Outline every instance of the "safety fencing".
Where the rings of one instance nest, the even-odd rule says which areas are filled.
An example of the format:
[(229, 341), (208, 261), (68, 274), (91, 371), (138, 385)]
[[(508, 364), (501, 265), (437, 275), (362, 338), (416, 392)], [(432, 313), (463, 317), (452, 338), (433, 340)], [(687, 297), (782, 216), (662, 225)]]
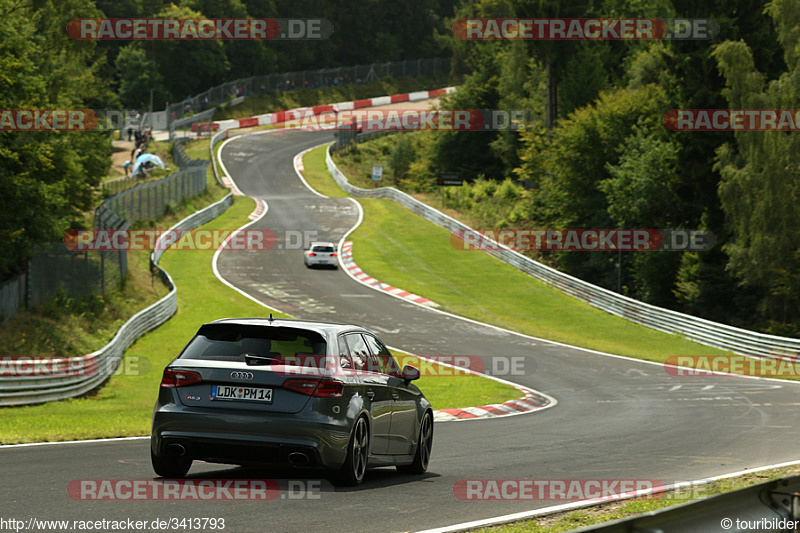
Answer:
[[(68, 248), (64, 242), (55, 242), (37, 246), (25, 266), (24, 272), (0, 286), (0, 324), (4, 323), (16, 314), (20, 309), (32, 308), (52, 300), (56, 297), (71, 298), (83, 298), (93, 294), (104, 294), (109, 290), (118, 287), (127, 274), (127, 256), (124, 250), (99, 250), (95, 251), (75, 250)], [(108, 229), (119, 229), (109, 224)]]
[(182, 130), (191, 129), (192, 124), (199, 122), (207, 122), (211, 120), (216, 110), (216, 107), (212, 107), (199, 113), (170, 122), (169, 127), (170, 135), (170, 139), (175, 138), (177, 130)]
[(406, 102), (413, 102), (441, 97), (454, 91), (454, 86), (440, 89), (417, 91), (410, 93), (376, 97), (347, 102), (343, 102), (284, 110), (248, 117), (236, 119), (229, 119), (213, 122), (208, 125), (216, 131), (282, 124), (295, 121), (301, 122), (298, 126), (302, 128), (302, 121), (323, 115), (343, 111), (350, 111), (369, 107), (373, 107)]
[[(156, 250), (151, 255), (151, 268), (169, 287), (170, 293), (154, 304), (136, 314), (120, 328), (112, 340), (100, 350), (84, 356), (52, 358), (51, 365), (59, 366), (64, 371), (47, 373), (31, 372), (21, 374), (19, 365), (12, 364), (20, 357), (5, 360), (11, 364), (0, 366), (0, 406), (35, 404), (82, 395), (99, 386), (115, 372), (126, 349), (144, 333), (165, 322), (177, 309), (176, 289), (168, 274), (157, 265), (163, 250)], [(19, 307), (39, 305), (59, 293), (79, 297), (104, 291), (106, 285), (123, 280), (127, 272), (127, 251), (121, 250), (88, 252), (71, 250), (62, 242), (50, 245), (33, 256), (26, 272), (0, 288), (0, 302), (3, 306), (3, 319), (9, 319)], [(198, 194), (206, 189), (206, 168), (210, 161), (190, 159), (178, 141), (174, 146), (174, 157), (177, 164), (185, 169), (157, 181), (141, 183), (107, 199), (95, 210), (94, 229), (129, 229), (132, 220), (158, 218), (170, 203), (177, 204), (181, 199)], [(233, 196), (229, 193), (225, 198), (175, 224), (172, 229), (193, 229), (218, 216), (232, 204)], [(107, 279), (108, 272), (116, 274), (112, 281)]]
[(424, 58), (422, 59), (311, 70), (283, 73), (277, 73), (240, 79), (220, 85), (171, 105), (165, 110), (169, 121), (177, 121), (200, 111), (240, 98), (255, 95), (263, 96), (269, 93), (301, 89), (314, 89), (352, 83), (365, 83), (387, 77), (399, 78), (404, 77), (426, 77), (450, 72), (451, 58)]
[(202, 193), (206, 188), (206, 167), (209, 161), (204, 162), (187, 168), (159, 180), (140, 183), (133, 187), (106, 199), (100, 206), (110, 209), (119, 215), (130, 220), (142, 220), (155, 219), (163, 215), (169, 205), (177, 205), (182, 199)]
[(730, 326), (644, 303), (581, 280), (538, 262), (485, 237), (468, 226), (392, 187), (362, 189), (352, 185), (333, 162), (330, 145), (327, 150), (326, 161), (329, 172), (342, 189), (356, 197), (389, 198), (429, 221), (451, 232), (463, 232), (465, 240), (473, 238), (473, 242), (488, 243), (486, 253), (567, 294), (600, 309), (639, 324), (667, 333), (674, 334), (699, 343), (744, 355), (797, 358), (800, 351), (800, 339), (796, 339), (765, 334)]
[[(177, 311), (177, 288), (167, 272), (157, 264), (164, 250), (157, 250), (151, 253), (151, 269), (162, 278), (171, 291), (155, 303), (136, 314), (121, 327), (111, 341), (101, 349), (87, 355), (66, 358), (66, 362), (62, 366), (66, 369), (59, 375), (17, 375), (18, 371), (9, 371), (5, 364), (0, 370), (0, 406), (9, 406), (35, 404), (78, 396), (95, 389), (108, 379), (118, 369), (124, 353), (140, 336), (162, 324)], [(220, 215), (232, 204), (233, 194), (228, 194), (221, 200), (189, 216), (173, 226), (170, 230), (181, 230), (197, 228)]]
[[(441, 89), (417, 91), (403, 94), (387, 95), (347, 102), (343, 102), (284, 110), (238, 119), (231, 119), (205, 124), (216, 132), (211, 138), (210, 145), (211, 164), (215, 178), (221, 186), (231, 188), (232, 183), (229, 177), (222, 174), (217, 161), (215, 147), (221, 142), (229, 138), (231, 130), (261, 126), (284, 124), (288, 122), (316, 117), (325, 114), (405, 102), (413, 102), (440, 97), (455, 91), (455, 87), (439, 88)], [(355, 132), (351, 130), (341, 130), (334, 133), (337, 142), (343, 145), (350, 141), (355, 136)], [(350, 137), (344, 138), (341, 134), (351, 132)]]

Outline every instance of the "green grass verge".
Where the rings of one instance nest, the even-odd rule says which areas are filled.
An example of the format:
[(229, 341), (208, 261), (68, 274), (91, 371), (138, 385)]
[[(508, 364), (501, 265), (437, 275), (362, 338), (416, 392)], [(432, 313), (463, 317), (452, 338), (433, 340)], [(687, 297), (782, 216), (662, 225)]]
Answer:
[[(198, 139), (183, 143), (184, 151), (193, 159), (210, 160), (209, 145), (209, 139)], [(207, 187), (214, 190), (220, 191), (220, 198), (229, 192), (229, 190), (221, 188), (218, 184), (214, 176), (212, 164), (209, 164), (206, 169)], [(214, 150), (219, 150), (220, 142)]]
[[(366, 189), (372, 189), (387, 186), (398, 187), (397, 182), (391, 162), (391, 155), (399, 134), (394, 133), (358, 144), (352, 144), (334, 156), (338, 168), (347, 176), (350, 183), (355, 186)], [(372, 179), (372, 168), (376, 165), (383, 165), (383, 179), (379, 181)]]
[[(700, 345), (677, 336), (659, 332), (604, 312), (553, 289), (512, 267), (484, 253), (458, 250), (451, 245), (449, 232), (412, 213), (389, 199), (358, 199), (364, 209), (365, 220), (352, 235), (354, 260), (363, 270), (381, 281), (429, 298), (450, 312), (534, 336), (601, 351), (661, 362), (672, 355), (723, 354), (727, 352)], [(319, 147), (304, 157), (305, 177), (313, 187), (326, 194), (333, 187), (339, 189), (325, 168), (324, 147)]]
[[(473, 530), (482, 533), (552, 533), (564, 532), (613, 520), (633, 517), (639, 514), (658, 510), (685, 503), (689, 501), (721, 494), (783, 477), (800, 474), (800, 465), (776, 469), (772, 469), (717, 481), (707, 484), (668, 493), (657, 499), (643, 499), (609, 503), (580, 510), (554, 514), (510, 524)], [(554, 505), (562, 502), (553, 502)]]
[[(128, 251), (128, 274), (123, 284), (108, 282), (105, 293), (82, 298), (75, 298), (62, 293), (57, 295), (51, 300), (33, 309), (21, 310), (0, 327), (0, 356), (24, 355), (35, 356), (70, 356), (90, 353), (102, 347), (112, 339), (121, 325), (146, 306), (151, 304), (169, 292), (160, 281), (152, 279), (149, 270), (149, 251)], [(115, 264), (107, 263), (105, 268), (118, 268)]]
[[(214, 251), (167, 251), (160, 264), (171, 274), (178, 288), (178, 311), (174, 317), (154, 331), (143, 336), (126, 353), (126, 360), (136, 362), (135, 370), (115, 376), (93, 396), (38, 405), (3, 409), (0, 419), (0, 444), (143, 435), (149, 434), (151, 413), (163, 367), (176, 356), (202, 323), (224, 317), (267, 316), (270, 311), (221, 283), (210, 270)], [(441, 376), (450, 371), (441, 371), (435, 376), (424, 376), (418, 383), (435, 408), (460, 407), (505, 401), (520, 396), (516, 389), (490, 380), (473, 376)], [(227, 212), (202, 227), (206, 229), (227, 229), (242, 226), (255, 205), (252, 200), (239, 197)], [(275, 317), (287, 316), (272, 310)]]
[[(174, 358), (203, 322), (227, 316), (263, 316), (266, 309), (231, 290), (214, 277), (210, 267), (213, 251), (168, 252), (163, 257), (161, 264), (172, 276), (178, 287), (178, 311), (174, 317), (156, 330), (141, 337), (126, 353), (126, 358), (138, 362), (141, 375), (116, 375), (94, 396), (47, 403), (42, 405), (4, 408), (0, 417), (0, 443), (9, 443), (116, 437), (149, 434), (150, 418), (163, 367)], [(203, 227), (225, 229), (242, 225), (256, 204), (251, 200), (238, 198), (233, 206), (224, 214)]]
[[(49, 356), (81, 355), (97, 350), (109, 342), (121, 325), (137, 312), (156, 301), (167, 292), (166, 288), (149, 274), (149, 251), (129, 250), (128, 255), (128, 274), (124, 283), (114, 284), (107, 282), (105, 293), (84, 298), (74, 298), (63, 294), (44, 304), (33, 309), (20, 311), (0, 327), (0, 355), (26, 355)], [(179, 204), (169, 206), (165, 215), (158, 219), (135, 221), (131, 229), (166, 229), (193, 212), (206, 206), (227, 194), (227, 190), (217, 186), (212, 176), (207, 191), (194, 197), (182, 200)], [(83, 227), (91, 227), (91, 217), (88, 213)], [(107, 263), (106, 269), (115, 267)], [(97, 204), (101, 201), (98, 195)]]
[(346, 197), (350, 195), (343, 191), (330, 175), (327, 169), (326, 162), (326, 146), (321, 146), (306, 153), (303, 158), (304, 171), (302, 173), (307, 182), (317, 191), (329, 197)]
[(411, 365), (421, 370), (422, 376), (415, 384), (419, 387), (433, 407), (438, 410), (471, 406), (479, 406), (504, 402), (521, 397), (521, 393), (515, 388), (497, 381), (422, 360), (412, 355), (396, 351), (393, 353), (400, 368), (406, 365)]

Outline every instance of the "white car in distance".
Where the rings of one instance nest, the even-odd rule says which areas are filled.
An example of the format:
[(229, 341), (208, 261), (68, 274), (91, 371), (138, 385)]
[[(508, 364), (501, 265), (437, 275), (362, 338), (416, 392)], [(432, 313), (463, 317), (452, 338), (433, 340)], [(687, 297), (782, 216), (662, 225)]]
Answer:
[(311, 242), (309, 248), (304, 251), (304, 264), (309, 268), (316, 266), (331, 266), (338, 269), (338, 258), (335, 245), (330, 242)]

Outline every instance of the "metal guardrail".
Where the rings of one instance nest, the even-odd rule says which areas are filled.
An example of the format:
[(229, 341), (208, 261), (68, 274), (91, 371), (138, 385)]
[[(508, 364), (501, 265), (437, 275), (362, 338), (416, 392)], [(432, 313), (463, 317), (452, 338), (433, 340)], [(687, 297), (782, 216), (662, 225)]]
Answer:
[(261, 96), (274, 92), (301, 89), (315, 89), (353, 83), (364, 83), (391, 76), (395, 78), (406, 77), (420, 77), (450, 73), (451, 58), (423, 58), (421, 59), (330, 68), (281, 73), (275, 73), (247, 78), (243, 78), (228, 82), (168, 106), (165, 111), (168, 122), (181, 120), (186, 114), (228, 102), (238, 98), (256, 95)]
[(204, 169), (209, 163), (209, 161), (204, 159), (193, 159), (188, 155), (183, 146), (184, 143), (189, 141), (191, 139), (183, 138), (176, 138), (173, 142), (173, 159), (180, 169), (185, 170), (191, 167), (198, 167), (202, 166)]
[(641, 325), (667, 333), (674, 334), (699, 343), (744, 355), (797, 358), (800, 351), (800, 339), (770, 335), (734, 327), (644, 303), (581, 280), (540, 263), (485, 237), (468, 226), (392, 187), (362, 189), (351, 185), (332, 160), (330, 144), (327, 150), (326, 161), (329, 172), (342, 189), (356, 197), (389, 198), (431, 222), (451, 232), (462, 231), (476, 242), (490, 243), (492, 248), (487, 253), (543, 282), (593, 306)]
[[(223, 199), (203, 209), (198, 211), (187, 217), (170, 228), (169, 232), (183, 230), (194, 229), (214, 219), (226, 211), (233, 204), (233, 193), (228, 193)], [(151, 253), (151, 266), (157, 266), (161, 257), (166, 250), (157, 246), (155, 250)]]
[[(143, 334), (161, 325), (177, 311), (177, 288), (168, 273), (157, 264), (164, 250), (155, 250), (151, 255), (151, 269), (159, 274), (170, 289), (169, 293), (157, 302), (139, 312), (126, 322), (107, 345), (91, 354), (68, 358), (69, 363), (67, 367), (74, 370), (73, 376), (68, 369), (63, 375), (47, 376), (15, 376), (4, 370), (0, 370), (0, 406), (30, 405), (79, 396), (96, 388), (109, 379), (119, 366), (125, 350)], [(173, 226), (170, 230), (191, 229), (198, 227), (215, 218), (225, 211), (233, 203), (233, 195), (229, 194), (221, 200), (187, 217)]]
[(169, 126), (170, 134), (171, 138), (174, 134), (175, 130), (185, 129), (195, 123), (200, 122), (209, 122), (213, 117), (216, 107), (212, 107), (196, 114), (172, 121)]
[(230, 130), (226, 129), (213, 135), (209, 143), (212, 169), (216, 180), (217, 180), (218, 184), (224, 187), (226, 186), (223, 181), (218, 167), (215, 148), (217, 144), (228, 138)]
[(599, 532), (608, 533), (627, 533), (632, 531), (670, 533), (726, 531), (736, 532), (745, 531), (798, 532), (800, 522), (800, 476), (792, 476), (775, 480), (727, 493), (634, 517), (579, 529), (575, 533)]

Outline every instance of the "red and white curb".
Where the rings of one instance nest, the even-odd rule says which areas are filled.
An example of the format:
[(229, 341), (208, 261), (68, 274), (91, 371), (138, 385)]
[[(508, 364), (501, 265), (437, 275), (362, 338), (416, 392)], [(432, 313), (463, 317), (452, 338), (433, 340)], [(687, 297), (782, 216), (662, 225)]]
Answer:
[(366, 99), (285, 110), (245, 118), (224, 120), (210, 123), (210, 127), (213, 131), (253, 127), (278, 124), (290, 121), (296, 121), (306, 119), (327, 113), (373, 107), (405, 102), (412, 102), (436, 98), (455, 91), (455, 86), (433, 90), (429, 90), (371, 98)]
[[(522, 386), (489, 376), (483, 376), (505, 383), (518, 389), (524, 396), (503, 403), (457, 409), (434, 410), (434, 420), (438, 422), (472, 420), (517, 415), (538, 411), (552, 406), (556, 403), (554, 399)], [(355, 279), (369, 286), (406, 300), (433, 308), (440, 307), (436, 303), (428, 299), (379, 281), (363, 272), (354, 261), (352, 257), (352, 241), (344, 241), (340, 251), (342, 264)], [(436, 97), (453, 91), (453, 87), (431, 91), (422, 91), (405, 95), (396, 95), (330, 105), (340, 110), (382, 105), (398, 102), (423, 100)], [(301, 180), (304, 169), (302, 157), (309, 149), (295, 156), (294, 165)], [(262, 215), (266, 206), (263, 201), (256, 199), (257, 207), (249, 217), (255, 221)], [(232, 122), (231, 128), (247, 127), (253, 124), (240, 123), (249, 119), (241, 119), (223, 122)], [(242, 195), (232, 180), (226, 176), (222, 180), (233, 190), (234, 194)], [(324, 108), (329, 106), (316, 106), (308, 109)], [(251, 298), (246, 292), (238, 291)], [(351, 103), (354, 107), (346, 107)], [(216, 275), (216, 262), (214, 267)]]
[(469, 407), (461, 409), (445, 409), (434, 411), (434, 421), (449, 421), (488, 418), (490, 418), (522, 414), (536, 411), (549, 407), (551, 403), (550, 399), (531, 390), (517, 385), (517, 387), (524, 395), (523, 397), (505, 402), (501, 404), (491, 404), (478, 407)]
[(260, 218), (264, 214), (266, 210), (266, 205), (264, 201), (255, 197), (254, 200), (256, 203), (256, 207), (252, 213), (247, 217), (251, 220), (256, 220)]
[[(210, 127), (213, 131), (224, 130), (227, 138), (227, 130), (275, 124), (312, 117), (325, 113), (386, 105), (401, 102), (412, 102), (436, 98), (455, 91), (455, 86), (433, 90), (419, 91), (410, 93), (384, 96), (367, 99), (286, 110), (250, 117), (212, 122)], [(235, 196), (244, 196), (229, 176), (223, 175), (221, 179), (225, 187), (229, 188)], [(302, 159), (300, 159), (298, 169), (304, 171)], [(281, 129), (270, 133), (277, 135), (283, 135)], [(196, 123), (191, 126), (195, 128), (200, 123)], [(302, 127), (291, 129), (307, 129)]]
[(435, 302), (391, 285), (383, 283), (363, 272), (354, 261), (352, 257), (352, 241), (344, 242), (340, 251), (342, 262), (346, 269), (359, 281), (371, 287), (381, 290), (398, 297), (431, 307), (440, 307)]
[[(488, 376), (484, 376), (517, 388), (524, 395), (519, 398), (507, 401), (501, 404), (491, 404), (478, 407), (472, 407), (434, 410), (434, 420), (438, 422), (468, 420), (502, 417), (528, 413), (544, 409), (553, 405), (555, 402), (552, 398), (520, 385)], [(342, 264), (355, 279), (371, 287), (384, 291), (401, 298), (423, 305), (431, 307), (439, 307), (436, 303), (428, 299), (379, 281), (363, 272), (354, 261), (352, 257), (352, 241), (345, 241), (342, 245), (340, 251)]]
[(222, 181), (225, 186), (230, 189), (235, 196), (245, 196), (238, 188), (235, 183), (227, 176), (223, 176)]

